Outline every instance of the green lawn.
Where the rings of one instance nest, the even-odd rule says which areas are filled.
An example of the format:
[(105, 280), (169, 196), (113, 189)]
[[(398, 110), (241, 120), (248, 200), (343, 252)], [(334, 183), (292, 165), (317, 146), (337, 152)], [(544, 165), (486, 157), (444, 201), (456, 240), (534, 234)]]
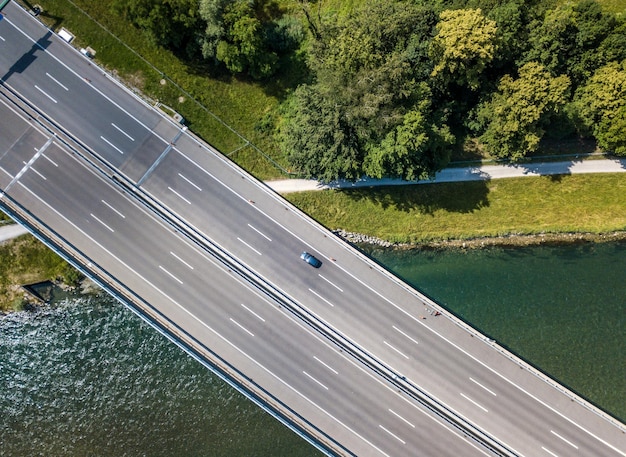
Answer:
[(581, 232), (601, 233), (626, 229), (626, 173), (599, 175), (575, 175), (558, 177), (518, 178), (478, 182), (448, 183), (333, 191), (323, 191), (288, 194), (287, 198), (303, 210), (331, 229), (339, 228), (378, 237), (389, 241), (414, 243), (446, 239), (463, 239), (511, 234), (523, 234)]
[(60, 278), (65, 278), (73, 269), (53, 251), (31, 235), (25, 235), (5, 243), (0, 243), (0, 311), (5, 311), (13, 309), (19, 309), (23, 293), (17, 285), (21, 285)]

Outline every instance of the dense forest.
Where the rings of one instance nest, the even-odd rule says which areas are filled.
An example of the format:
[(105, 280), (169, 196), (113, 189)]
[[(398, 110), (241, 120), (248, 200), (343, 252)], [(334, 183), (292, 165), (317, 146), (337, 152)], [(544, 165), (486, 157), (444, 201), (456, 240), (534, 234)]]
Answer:
[(567, 1), (533, 0), (377, 0), (353, 1), (349, 12), (338, 13), (319, 0), (115, 0), (115, 11), (149, 34), (153, 40), (189, 62), (201, 62), (217, 75), (227, 73), (263, 83), (293, 70), (298, 81), (285, 97), (274, 125), (277, 141), (293, 168), (304, 175), (328, 181), (340, 178), (357, 179), (363, 176), (424, 179), (449, 163), (451, 149), (461, 147), (470, 140), (493, 157), (519, 161), (536, 151), (542, 138), (592, 137), (603, 151), (626, 156), (626, 17), (605, 11), (595, 0)]

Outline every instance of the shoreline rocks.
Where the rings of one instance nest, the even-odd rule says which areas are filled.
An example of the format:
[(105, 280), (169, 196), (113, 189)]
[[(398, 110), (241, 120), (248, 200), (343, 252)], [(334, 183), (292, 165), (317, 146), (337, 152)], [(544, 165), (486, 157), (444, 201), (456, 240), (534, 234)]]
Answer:
[(341, 229), (337, 229), (332, 232), (352, 244), (386, 248), (407, 250), (416, 249), (427, 250), (450, 249), (477, 249), (496, 246), (505, 247), (533, 246), (538, 245), (556, 245), (586, 243), (615, 242), (626, 241), (626, 231), (618, 231), (600, 234), (592, 233), (551, 233), (529, 234), (513, 234), (491, 237), (481, 237), (466, 239), (439, 240), (416, 243), (395, 243), (369, 235), (351, 232)]

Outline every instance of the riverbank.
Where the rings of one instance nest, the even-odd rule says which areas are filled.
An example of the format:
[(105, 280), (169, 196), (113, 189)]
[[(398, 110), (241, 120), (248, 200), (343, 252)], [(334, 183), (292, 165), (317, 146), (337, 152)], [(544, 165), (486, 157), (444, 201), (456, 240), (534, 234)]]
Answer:
[(436, 244), (446, 240), (458, 240), (462, 243), (481, 243), (480, 239), (489, 238), (500, 239), (508, 243), (517, 241), (508, 239), (513, 235), (522, 235), (544, 240), (550, 238), (550, 234), (566, 234), (563, 238), (572, 238), (571, 233), (591, 234), (598, 238), (614, 233), (626, 231), (626, 172), (595, 174), (567, 175), (515, 178), (405, 186), (388, 186), (354, 189), (313, 191), (284, 194), (292, 203), (327, 227), (366, 235), (397, 245), (419, 245)]
[(413, 250), (475, 249), (487, 248), (496, 246), (503, 247), (516, 247), (544, 245), (548, 246), (569, 245), (591, 243), (626, 242), (626, 231), (618, 231), (607, 233), (563, 233), (519, 234), (512, 234), (504, 236), (483, 237), (464, 239), (435, 240), (418, 243), (393, 243), (383, 239), (363, 234), (350, 232), (339, 229), (332, 232), (349, 242), (358, 246), (371, 247), (378, 247), (390, 249)]
[[(0, 313), (22, 310), (32, 302), (22, 289), (22, 285), (48, 281), (61, 285), (65, 288), (70, 288), (78, 286), (83, 277), (80, 273), (32, 235), (23, 233), (23, 229), (4, 226), (2, 231), (4, 235), (4, 240), (0, 242)], [(18, 236), (9, 238), (8, 233)]]

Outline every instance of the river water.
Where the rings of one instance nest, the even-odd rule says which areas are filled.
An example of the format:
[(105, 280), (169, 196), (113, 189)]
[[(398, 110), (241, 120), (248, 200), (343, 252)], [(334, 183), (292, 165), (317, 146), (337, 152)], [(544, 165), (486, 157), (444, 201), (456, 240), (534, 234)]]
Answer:
[[(92, 297), (69, 297), (48, 310), (32, 313), (16, 313), (0, 319), (0, 456), (305, 456), (316, 455), (312, 447), (217, 378), (117, 302), (104, 295)], [(626, 413), (626, 243), (551, 247), (499, 248), (471, 251), (403, 252), (372, 249), (371, 256), (504, 345), (624, 421)]]

